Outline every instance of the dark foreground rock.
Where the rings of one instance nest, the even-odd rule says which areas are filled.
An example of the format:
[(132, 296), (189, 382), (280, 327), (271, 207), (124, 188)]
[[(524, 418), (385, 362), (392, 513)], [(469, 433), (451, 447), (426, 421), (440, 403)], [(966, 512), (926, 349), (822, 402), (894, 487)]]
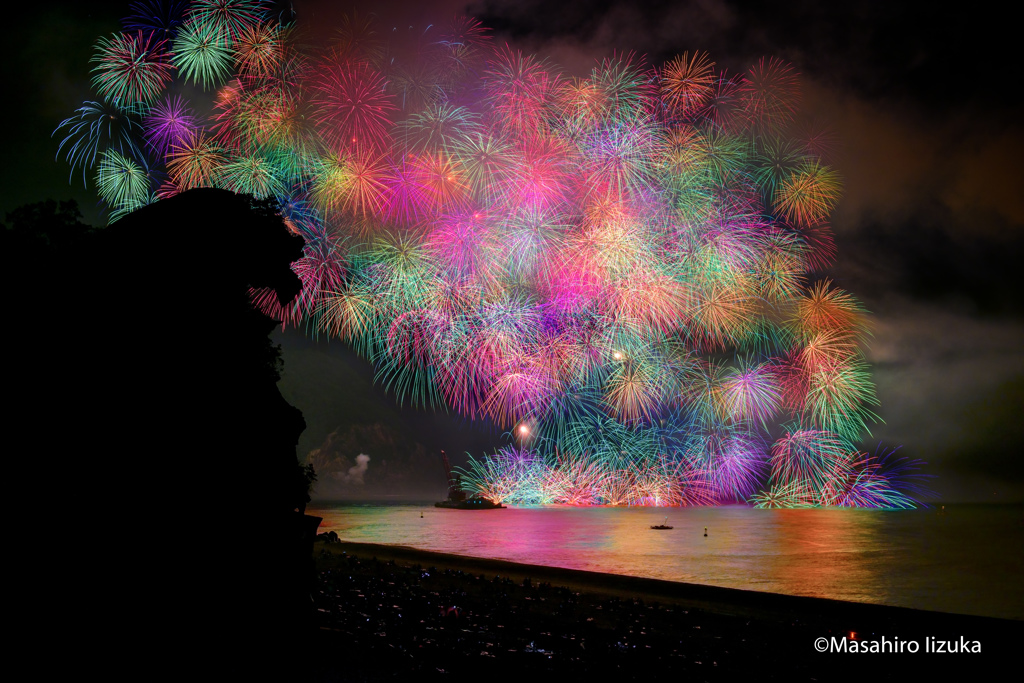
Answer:
[[(308, 635), (310, 558), (301, 556), (312, 537), (302, 516), (295, 445), (305, 422), (276, 389), (278, 355), (267, 337), (275, 322), (252, 309), (249, 288), (268, 287), (288, 302), (301, 285), (289, 266), (302, 252), (303, 240), (290, 234), (276, 215), (248, 198), (217, 190), (195, 190), (144, 208), (67, 246), (5, 254), (7, 295), (10, 302), (7, 389), (15, 401), (7, 409), (5, 481), (21, 523), (9, 525), (21, 551), (14, 581), (25, 607), (9, 620), (47, 667), (47, 677), (88, 671), (109, 679), (161, 679), (204, 671), (208, 676), (263, 670), (289, 662), (294, 643)], [(45, 648), (61, 654), (47, 658)]]

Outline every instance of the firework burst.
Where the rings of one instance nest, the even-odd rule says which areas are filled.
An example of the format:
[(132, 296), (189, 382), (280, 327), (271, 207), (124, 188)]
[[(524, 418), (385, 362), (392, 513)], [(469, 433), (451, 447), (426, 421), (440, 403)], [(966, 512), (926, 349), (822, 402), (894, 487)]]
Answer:
[[(326, 51), (307, 45), (298, 26), (283, 25), (262, 0), (135, 2), (122, 32), (98, 41), (93, 74), (97, 96), (60, 124), (59, 152), (74, 170), (90, 170), (111, 220), (154, 200), (196, 187), (224, 188), (276, 201), (287, 226), (306, 240), (304, 256), (294, 264), (303, 291), (286, 306), (267, 291), (252, 291), (255, 304), (284, 323), (343, 340), (376, 367), (378, 381), (404, 403), (448, 409), (507, 428), (512, 446), (469, 462), (464, 481), (491, 498), (519, 504), (695, 505), (748, 500), (761, 506), (911, 506), (913, 467), (887, 457), (863, 455), (856, 445), (876, 419), (877, 400), (861, 346), (868, 337), (867, 311), (849, 294), (812, 275), (837, 256), (827, 219), (841, 197), (840, 176), (827, 165), (827, 139), (814, 130), (791, 138), (800, 105), (799, 77), (792, 67), (770, 56), (735, 74), (724, 73), (706, 53), (684, 53), (657, 67), (629, 52), (600, 60), (582, 77), (567, 77), (545, 59), (492, 41), (475, 19), (381, 31), (370, 16), (346, 15)], [(197, 87), (210, 91), (211, 107), (184, 97)]]
[(137, 103), (147, 105), (155, 101), (172, 77), (172, 69), (166, 50), (166, 40), (140, 32), (135, 34), (118, 34), (110, 38), (101, 38), (97, 46), (97, 51), (92, 61), (96, 63), (94, 70), (93, 85), (101, 96), (109, 100)]
[(233, 60), (228, 35), (220, 30), (216, 25), (192, 19), (181, 26), (172, 44), (172, 62), (187, 81), (200, 85), (206, 90), (225, 81), (230, 71)]

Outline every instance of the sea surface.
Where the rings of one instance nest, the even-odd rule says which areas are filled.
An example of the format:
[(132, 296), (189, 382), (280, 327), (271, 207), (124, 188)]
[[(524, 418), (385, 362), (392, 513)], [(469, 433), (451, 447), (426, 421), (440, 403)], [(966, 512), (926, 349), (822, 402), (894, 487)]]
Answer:
[[(836, 509), (760, 510), (742, 506), (706, 508), (517, 507), (485, 511), (445, 510), (423, 503), (314, 502), (306, 513), (323, 517), (320, 531), (335, 530), (342, 540), (406, 546), (461, 555), (750, 590), (1024, 620), (1024, 505), (954, 505), (909, 511)], [(648, 527), (667, 521), (673, 530), (657, 531)]]

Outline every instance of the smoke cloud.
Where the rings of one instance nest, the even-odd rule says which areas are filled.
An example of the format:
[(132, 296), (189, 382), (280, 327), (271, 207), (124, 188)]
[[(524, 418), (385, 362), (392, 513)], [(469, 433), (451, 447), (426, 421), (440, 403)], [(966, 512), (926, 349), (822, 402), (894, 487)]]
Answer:
[(356, 458), (356, 464), (348, 470), (348, 474), (341, 476), (341, 481), (348, 484), (364, 485), (364, 481), (363, 477), (367, 470), (370, 459), (369, 455), (360, 453)]

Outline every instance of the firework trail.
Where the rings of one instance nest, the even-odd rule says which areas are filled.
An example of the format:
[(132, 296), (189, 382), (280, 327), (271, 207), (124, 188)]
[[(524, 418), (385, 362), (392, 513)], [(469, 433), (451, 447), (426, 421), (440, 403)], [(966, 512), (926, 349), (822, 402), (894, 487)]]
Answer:
[[(827, 221), (842, 192), (838, 174), (827, 165), (828, 132), (800, 123), (800, 78), (792, 67), (775, 58), (761, 59), (742, 74), (719, 71), (707, 53), (683, 53), (659, 67), (630, 52), (603, 59), (586, 76), (570, 78), (544, 59), (492, 41), (485, 27), (470, 17), (407, 32), (389, 44), (370, 16), (346, 16), (329, 47), (314, 50), (299, 23), (283, 25), (262, 0), (150, 1), (134, 3), (121, 33), (97, 39), (92, 77), (96, 95), (59, 125), (59, 154), (86, 180), (90, 173), (112, 221), (144, 204), (196, 187), (218, 187), (276, 202), (289, 228), (306, 239), (305, 256), (294, 265), (304, 289), (285, 307), (268, 291), (253, 292), (256, 305), (285, 323), (342, 339), (377, 367), (378, 381), (404, 403), (451, 408), (473, 419), (489, 419), (509, 430), (512, 445), (468, 464), (463, 479), (489, 498), (519, 504), (696, 505), (748, 500), (759, 506), (913, 506), (913, 466), (856, 449), (872, 422), (877, 401), (861, 346), (868, 334), (866, 313), (854, 298), (814, 274), (836, 257)], [(186, 98), (199, 90), (211, 93), (208, 112)]]

